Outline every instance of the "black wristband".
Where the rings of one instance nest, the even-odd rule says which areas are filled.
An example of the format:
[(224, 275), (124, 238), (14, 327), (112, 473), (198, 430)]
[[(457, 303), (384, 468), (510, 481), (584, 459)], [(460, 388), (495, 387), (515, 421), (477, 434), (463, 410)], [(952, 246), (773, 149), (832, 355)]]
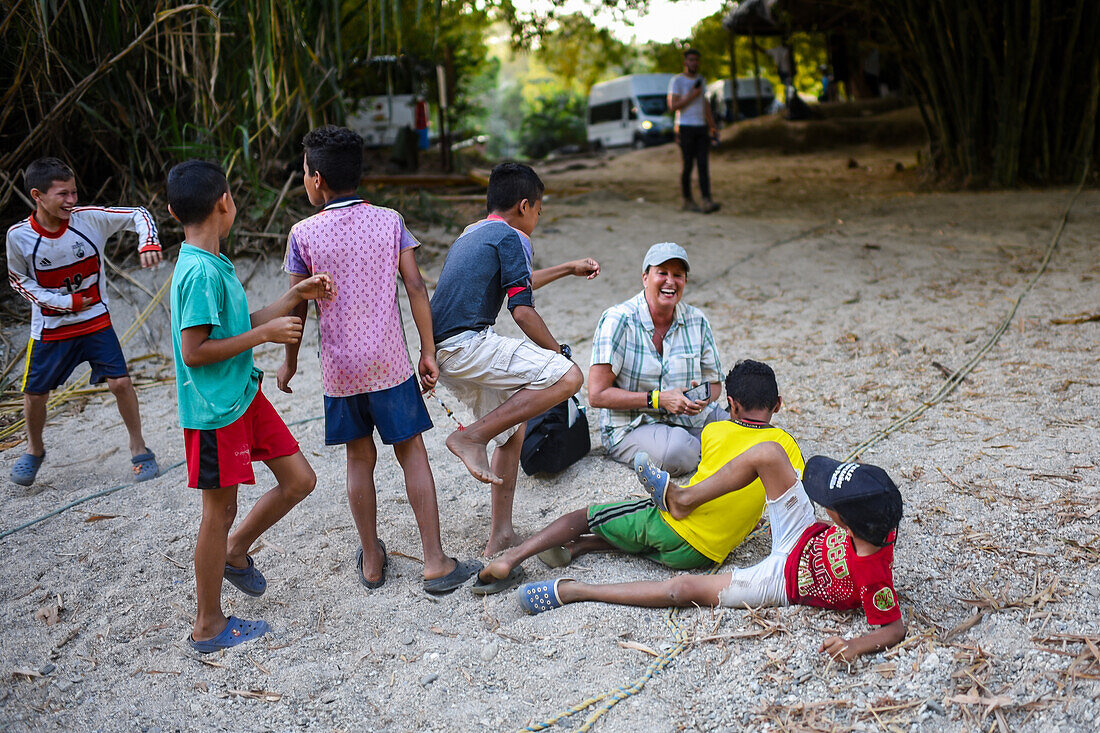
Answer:
[(560, 347), (560, 353), (566, 358), (572, 360), (572, 348), (567, 344), (563, 343), (559, 345)]

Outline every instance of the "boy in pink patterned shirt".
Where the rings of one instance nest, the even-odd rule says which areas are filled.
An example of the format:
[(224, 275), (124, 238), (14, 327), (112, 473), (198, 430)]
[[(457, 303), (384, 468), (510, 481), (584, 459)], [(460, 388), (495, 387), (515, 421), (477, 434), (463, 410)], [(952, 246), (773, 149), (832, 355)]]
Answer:
[[(406, 489), (419, 529), (424, 552), (424, 589), (435, 594), (452, 591), (481, 569), (481, 563), (451, 559), (442, 551), (434, 480), (421, 434), (432, 426), (408, 358), (397, 298), (397, 274), (401, 274), (422, 345), (418, 371), (424, 391), (433, 388), (438, 377), (429, 298), (413, 253), (419, 242), (408, 232), (398, 211), (372, 206), (355, 195), (362, 168), (362, 139), (350, 130), (325, 125), (305, 135), (304, 184), (311, 203), (325, 208), (291, 228), (285, 264), (292, 285), (316, 273), (327, 272), (335, 282), (337, 295), (320, 308), (320, 346), (323, 388), (325, 395), (326, 445), (346, 444), (348, 501), (362, 543), (356, 559), (360, 583), (371, 590), (384, 584), (387, 558), (384, 544), (377, 537), (376, 495), (373, 476), (377, 455), (372, 433), (376, 427), (383, 442), (392, 445), (405, 477)], [(285, 361), (278, 373), (278, 387), (286, 393), (297, 368), (298, 344), (287, 344)]]

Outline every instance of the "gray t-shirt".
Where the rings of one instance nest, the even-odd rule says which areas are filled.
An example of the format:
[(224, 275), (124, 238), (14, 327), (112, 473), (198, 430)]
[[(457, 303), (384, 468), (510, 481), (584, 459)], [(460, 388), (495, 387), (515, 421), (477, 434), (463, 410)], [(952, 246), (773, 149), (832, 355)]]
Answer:
[[(706, 101), (705, 91), (687, 106), (676, 111), (676, 124), (681, 125), (703, 126), (707, 125), (704, 109)], [(685, 96), (690, 93), (695, 86), (696, 82), (700, 82), (700, 86), (705, 88), (706, 84), (705, 76), (697, 75), (694, 79), (681, 74), (674, 77), (670, 82), (668, 90), (669, 95)]]
[(500, 219), (486, 219), (469, 226), (449, 249), (431, 303), (434, 336), (437, 344), (464, 331), (479, 331), (494, 324), (506, 297), (510, 311), (518, 305), (533, 306), (531, 275), (531, 248), (526, 236)]

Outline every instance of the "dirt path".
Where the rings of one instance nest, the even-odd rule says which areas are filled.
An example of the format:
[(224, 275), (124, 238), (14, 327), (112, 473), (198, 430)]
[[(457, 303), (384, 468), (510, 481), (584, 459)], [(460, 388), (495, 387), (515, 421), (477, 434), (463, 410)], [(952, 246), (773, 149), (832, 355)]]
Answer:
[[(377, 475), (382, 532), (392, 556), (387, 586), (368, 594), (355, 581), (356, 536), (346, 506), (343, 453), (323, 445), (315, 328), (310, 327), (293, 396), (266, 390), (296, 434), (320, 478), (314, 495), (264, 537), (255, 557), (270, 581), (266, 596), (252, 600), (225, 586), (226, 610), (268, 620), (276, 631), (263, 642), (201, 660), (184, 643), (195, 603), (191, 560), (200, 507), (178, 466), (154, 481), (97, 499), (0, 540), (0, 726), (8, 729), (461, 730), (520, 728), (638, 679), (673, 642), (665, 612), (580, 604), (536, 617), (523, 616), (511, 594), (477, 600), (464, 589), (438, 600), (420, 591), (417, 534), (391, 450), (381, 449)], [(1083, 192), (1048, 269), (1025, 299), (1010, 328), (949, 399), (863, 455), (895, 476), (907, 501), (894, 572), (910, 634), (904, 646), (846, 667), (826, 664), (816, 650), (825, 635), (865, 630), (860, 617), (799, 607), (761, 612), (690, 610), (676, 617), (688, 645), (666, 669), (594, 724), (603, 731), (742, 728), (971, 729), (1093, 730), (1100, 722), (1097, 644), (1099, 586), (1100, 322), (1056, 325), (1065, 315), (1100, 312), (1100, 193)], [(638, 291), (641, 254), (655, 241), (676, 240), (688, 248), (694, 267), (685, 299), (708, 313), (726, 369), (745, 356), (774, 364), (786, 407), (775, 420), (798, 438), (804, 453), (840, 456), (929, 397), (990, 338), (1037, 266), (1070, 193), (914, 194), (911, 150), (850, 149), (808, 156), (719, 155), (712, 165), (722, 212), (708, 217), (676, 212), (676, 151), (665, 148), (620, 155), (600, 167), (547, 174), (550, 193), (535, 244), (539, 264), (592, 254), (604, 263), (599, 281), (565, 280), (538, 292), (538, 307), (558, 339), (574, 343), (578, 362), (586, 366), (598, 313)], [(46, 426), (50, 458), (30, 491), (4, 482), (1, 532), (126, 479), (125, 434), (112, 402), (96, 397), (79, 413), (62, 408)], [(596, 452), (557, 478), (520, 478), (515, 523), (531, 532), (566, 510), (637, 493), (631, 474)], [(488, 494), (442, 446), (451, 424), (437, 403), (428, 403), (436, 428), (425, 436), (439, 492), (445, 548), (459, 557), (477, 554), (487, 531)], [(183, 460), (172, 384), (140, 393), (149, 442), (166, 467)], [(527, 562), (530, 577), (570, 576), (595, 581), (668, 577), (668, 571), (639, 559), (593, 555), (560, 572)], [(254, 306), (275, 295), (285, 283), (276, 262), (263, 262), (248, 286)], [(171, 351), (162, 313), (127, 349), (131, 357)], [(750, 564), (767, 552), (765, 536), (736, 549), (730, 562)], [(272, 347), (257, 350), (258, 364), (272, 375), (281, 353)], [(62, 609), (53, 626), (34, 616), (60, 597)], [(150, 377), (171, 367), (152, 357), (134, 365)], [(21, 447), (0, 453), (0, 471), (6, 476)], [(575, 731), (589, 710), (558, 725)], [(128, 323), (134, 312), (120, 303), (115, 319)], [(247, 487), (240, 503), (248, 507), (261, 488)], [(424, 265), (427, 278), (438, 275), (439, 258)], [(156, 286), (167, 270), (138, 276)]]

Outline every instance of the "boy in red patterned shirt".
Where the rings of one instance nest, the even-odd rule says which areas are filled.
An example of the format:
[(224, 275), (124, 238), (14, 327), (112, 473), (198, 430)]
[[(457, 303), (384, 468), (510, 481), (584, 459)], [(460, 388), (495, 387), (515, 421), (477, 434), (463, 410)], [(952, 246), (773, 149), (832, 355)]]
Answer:
[(6, 246), (9, 282), (15, 291), (31, 303), (31, 330), (23, 382), (27, 448), (11, 467), (11, 481), (24, 487), (33, 484), (45, 457), (43, 434), (50, 392), (61, 386), (82, 362), (90, 363), (92, 385), (106, 380), (129, 436), (132, 470), (136, 481), (150, 480), (160, 474), (154, 453), (147, 447), (143, 435), (138, 400), (109, 310), (104, 254), (107, 241), (122, 230), (138, 234), (138, 251), (142, 267), (155, 267), (162, 259), (154, 218), (142, 207), (77, 206), (78, 188), (72, 168), (60, 159), (45, 156), (30, 163), (24, 173), (27, 191), (36, 206), (33, 213), (7, 230)]
[[(521, 605), (530, 613), (538, 613), (571, 602), (590, 600), (650, 607), (705, 605), (735, 607), (806, 605), (842, 610), (862, 608), (869, 623), (878, 629), (849, 639), (832, 636), (823, 642), (820, 651), (846, 661), (893, 646), (905, 638), (905, 630), (892, 580), (893, 546), (902, 512), (901, 494), (884, 470), (872, 465), (840, 462), (818, 455), (808, 461), (801, 481), (781, 445), (769, 441), (749, 448), (702, 482), (682, 488), (671, 483), (667, 473), (646, 462), (635, 462), (639, 477), (658, 507), (678, 518), (686, 517), (697, 507), (721, 495), (742, 489), (759, 478), (765, 487), (772, 538), (772, 554), (756, 565), (713, 575), (683, 575), (666, 581), (589, 585), (567, 579), (528, 584), (518, 589)], [(834, 524), (815, 522), (812, 501), (823, 506)]]

